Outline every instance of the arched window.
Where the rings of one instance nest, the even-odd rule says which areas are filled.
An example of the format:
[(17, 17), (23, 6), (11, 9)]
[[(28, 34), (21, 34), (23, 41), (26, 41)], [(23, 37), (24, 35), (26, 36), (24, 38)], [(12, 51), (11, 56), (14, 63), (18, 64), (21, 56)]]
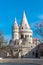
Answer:
[(33, 54), (34, 56), (34, 51)]
[(32, 37), (32, 35), (29, 36)]
[(23, 33), (22, 35), (21, 33), (21, 39), (25, 38), (24, 37)]
[(43, 56), (43, 49), (40, 53), (41, 56)]
[(31, 47), (32, 49), (32, 46)]
[(23, 30), (23, 27), (22, 28)]
[(19, 42), (16, 44), (19, 45)]
[(28, 43), (31, 44), (31, 42)]

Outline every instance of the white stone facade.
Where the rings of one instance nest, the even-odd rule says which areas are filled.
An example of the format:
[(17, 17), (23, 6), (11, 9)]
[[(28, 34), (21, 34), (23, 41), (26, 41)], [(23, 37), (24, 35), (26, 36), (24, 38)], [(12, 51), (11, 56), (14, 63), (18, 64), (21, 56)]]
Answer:
[(20, 26), (18, 26), (16, 18), (15, 17), (14, 23), (12, 27), (12, 40), (9, 45), (10, 46), (16, 48), (13, 50), (17, 50), (13, 52), (17, 53), (16, 52), (18, 53), (18, 57), (23, 57), (21, 56), (26, 57), (35, 57), (35, 52), (36, 48), (35, 48), (37, 45), (33, 43), (33, 38), (32, 37), (33, 33), (32, 30), (31, 30), (26, 17), (25, 13), (24, 11), (22, 18)]
[(20, 39), (22, 37), (27, 39), (27, 41), (28, 39), (31, 44), (32, 42), (32, 30), (31, 30), (26, 17), (25, 13), (24, 11), (22, 18), (20, 26), (18, 26), (16, 19), (15, 17), (13, 28), (12, 26), (12, 40)]

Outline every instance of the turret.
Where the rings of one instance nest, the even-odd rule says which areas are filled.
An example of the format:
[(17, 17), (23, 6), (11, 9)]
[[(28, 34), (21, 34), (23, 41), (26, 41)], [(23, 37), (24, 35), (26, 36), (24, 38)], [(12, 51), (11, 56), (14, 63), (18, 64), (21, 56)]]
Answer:
[(15, 17), (14, 22), (14, 23), (12, 27), (12, 40), (15, 41), (17, 39), (19, 39), (19, 28)]
[(19, 37), (23, 39), (24, 38), (30, 42), (32, 42), (32, 30), (31, 30), (27, 20), (25, 12), (23, 12), (23, 14), (20, 26), (20, 36), (22, 37)]

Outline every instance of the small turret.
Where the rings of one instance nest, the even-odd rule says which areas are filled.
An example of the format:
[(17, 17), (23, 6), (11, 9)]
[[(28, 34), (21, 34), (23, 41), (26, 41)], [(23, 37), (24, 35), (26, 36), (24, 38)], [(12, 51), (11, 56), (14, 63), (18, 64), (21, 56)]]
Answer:
[(16, 18), (15, 17), (13, 27), (17, 27), (18, 29), (18, 26)]
[(12, 40), (15, 40), (19, 38), (19, 33), (18, 35), (19, 29), (17, 22), (15, 17), (14, 22), (14, 23), (12, 27)]

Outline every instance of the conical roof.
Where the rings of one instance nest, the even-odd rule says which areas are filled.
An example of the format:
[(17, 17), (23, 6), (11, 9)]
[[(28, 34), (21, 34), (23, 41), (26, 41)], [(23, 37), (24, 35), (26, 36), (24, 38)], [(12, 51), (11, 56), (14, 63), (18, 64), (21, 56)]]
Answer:
[(16, 18), (15, 17), (13, 27), (16, 28), (18, 28), (18, 26)]
[(24, 10), (21, 22), (21, 26), (20, 24), (21, 28), (22, 26), (28, 28), (29, 30), (30, 27), (27, 20), (26, 15)]

